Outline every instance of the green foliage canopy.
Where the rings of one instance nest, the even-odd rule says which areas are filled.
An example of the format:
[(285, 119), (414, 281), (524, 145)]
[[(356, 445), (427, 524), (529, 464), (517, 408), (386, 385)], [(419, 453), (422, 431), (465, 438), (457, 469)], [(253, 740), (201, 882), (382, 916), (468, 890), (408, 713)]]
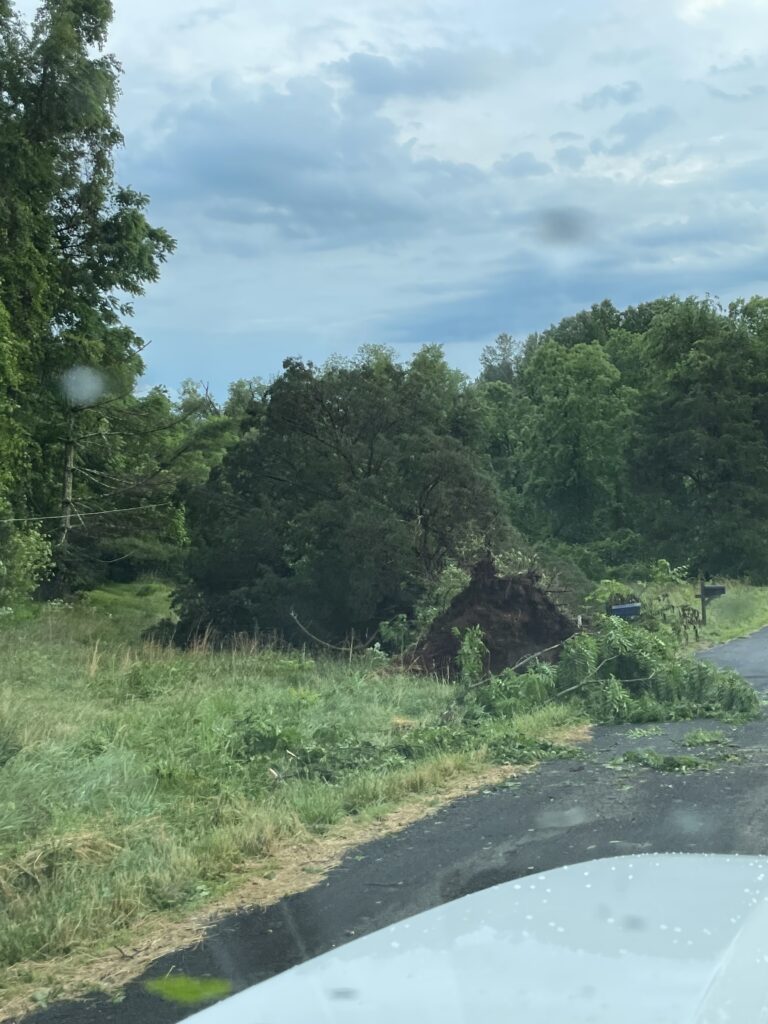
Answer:
[(459, 435), (468, 382), (449, 368), (437, 347), (426, 347), (403, 367), (384, 349), (367, 349), (351, 361), (335, 360), (320, 369), (296, 359), (285, 360), (283, 372), (251, 410), (251, 426), (191, 501), (194, 550), (189, 566), (193, 584), (181, 600), (187, 622), (209, 620), (223, 631), (280, 628), (297, 634), (292, 611), (311, 632), (336, 641), (350, 628), (369, 634), (381, 622), (412, 608), (425, 580), (434, 577), (468, 540), (491, 546), (505, 534), (506, 522), (488, 459), (461, 442)]

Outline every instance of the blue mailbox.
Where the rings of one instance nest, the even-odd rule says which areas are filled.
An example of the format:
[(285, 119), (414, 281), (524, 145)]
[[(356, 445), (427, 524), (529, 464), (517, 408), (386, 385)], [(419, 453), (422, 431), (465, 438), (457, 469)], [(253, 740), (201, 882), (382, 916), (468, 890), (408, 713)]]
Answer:
[(608, 605), (608, 614), (614, 616), (627, 620), (637, 619), (641, 612), (641, 603), (638, 601), (625, 603), (614, 604)]

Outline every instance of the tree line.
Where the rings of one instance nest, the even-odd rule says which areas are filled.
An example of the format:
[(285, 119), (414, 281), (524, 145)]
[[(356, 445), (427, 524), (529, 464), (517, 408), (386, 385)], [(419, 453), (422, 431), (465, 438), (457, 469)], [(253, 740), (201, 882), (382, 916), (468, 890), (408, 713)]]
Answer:
[(504, 334), (482, 352), (482, 373), (474, 380), (449, 367), (440, 346), (426, 346), (405, 364), (383, 347), (364, 347), (353, 360), (333, 360), (321, 367), (290, 358), (277, 378), (250, 403), (237, 440), (190, 498), (187, 508), (191, 544), (178, 603), (188, 629), (203, 623), (227, 632), (269, 628), (297, 636), (297, 621), (329, 641), (350, 631), (369, 636), (383, 623), (414, 612), (448, 567), (467, 566), (488, 551), (523, 563), (537, 555), (577, 586), (611, 576), (635, 578), (660, 557), (695, 572), (768, 580), (768, 301), (758, 297), (723, 307), (714, 300), (671, 296), (620, 311), (607, 300), (519, 343)]
[(122, 138), (115, 123), (120, 64), (103, 50), (112, 11), (108, 0), (44, 0), (31, 27), (24, 26), (9, 0), (0, 0), (0, 417), (0, 605), (9, 606), (33, 593), (51, 596), (151, 573), (173, 581), (183, 629), (207, 626), (222, 633), (270, 629), (298, 639), (305, 630), (333, 644), (350, 632), (370, 637), (385, 624), (414, 615), (450, 572), (490, 552), (510, 562), (540, 557), (582, 581), (635, 572), (659, 557), (695, 571), (768, 580), (768, 300), (758, 297), (723, 305), (711, 298), (669, 296), (621, 310), (607, 300), (522, 340), (502, 334), (484, 350), (476, 379), (451, 368), (440, 345), (427, 345), (405, 362), (384, 346), (366, 346), (352, 359), (333, 358), (320, 367), (292, 356), (273, 380), (239, 379), (222, 402), (189, 380), (174, 399), (164, 387), (137, 396), (145, 344), (130, 328), (131, 299), (157, 278), (176, 242), (147, 220), (148, 197), (115, 183), (113, 159)]

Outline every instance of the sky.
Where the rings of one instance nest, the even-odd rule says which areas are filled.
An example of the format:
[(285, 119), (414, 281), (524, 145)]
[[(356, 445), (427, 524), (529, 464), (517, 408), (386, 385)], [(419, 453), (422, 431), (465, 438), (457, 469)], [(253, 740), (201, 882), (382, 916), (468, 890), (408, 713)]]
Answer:
[[(476, 375), (481, 350), (503, 332), (521, 338), (607, 297), (620, 308), (663, 295), (714, 295), (725, 301), (768, 292), (768, 5), (762, 0), (582, 0), (577, 1), (467, 0), (203, 0), (117, 0), (109, 47), (125, 68), (117, 117), (126, 140), (116, 162), (118, 181), (150, 196), (150, 220), (173, 234), (179, 247), (136, 306), (133, 328), (147, 341), (145, 385), (176, 386), (184, 377), (202, 381), (220, 395), (236, 377), (272, 378), (288, 355), (321, 363), (333, 354), (352, 355), (362, 344), (388, 344), (405, 360), (423, 344), (441, 343), (450, 364)], [(18, 10), (31, 15), (35, 0), (20, 0)]]

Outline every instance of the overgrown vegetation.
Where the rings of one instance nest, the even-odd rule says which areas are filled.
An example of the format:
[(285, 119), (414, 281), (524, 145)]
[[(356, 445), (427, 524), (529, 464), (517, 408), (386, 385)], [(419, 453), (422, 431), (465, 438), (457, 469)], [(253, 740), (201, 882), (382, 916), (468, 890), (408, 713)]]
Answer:
[(459, 706), (453, 686), (398, 673), (371, 657), (315, 657), (285, 648), (248, 643), (225, 654), (130, 643), (162, 610), (168, 591), (159, 584), (135, 583), (101, 590), (74, 604), (54, 604), (6, 622), (0, 640), (0, 964), (53, 957), (94, 941), (102, 943), (148, 914), (207, 901), (244, 862), (268, 864), (304, 835), (330, 829), (350, 814), (370, 821), (414, 794), (440, 790), (454, 777), (508, 761), (528, 763), (557, 752), (552, 736), (580, 719), (579, 709), (570, 706), (528, 707), (513, 718), (484, 715), (476, 705)]
[(292, 356), (274, 381), (237, 380), (223, 403), (189, 380), (174, 401), (162, 387), (136, 397), (143, 342), (127, 326), (133, 296), (156, 278), (176, 243), (146, 219), (147, 197), (115, 182), (112, 155), (122, 139), (114, 117), (120, 66), (104, 49), (112, 6), (89, 0), (74, 7), (44, 0), (30, 29), (7, 2), (0, 10), (0, 129), (6, 142), (6, 186), (0, 199), (0, 384), (6, 399), (0, 412), (0, 606), (13, 608), (49, 574), (49, 595), (153, 571), (175, 580), (182, 638), (206, 626), (223, 633), (273, 629), (303, 643), (306, 630), (332, 644), (382, 631), (382, 644), (397, 643), (403, 621), (425, 625), (443, 603), (446, 573), (460, 574), (489, 548), (500, 558), (546, 567), (566, 602), (577, 602), (601, 578), (631, 579), (638, 567), (662, 558), (706, 572), (768, 580), (767, 300), (736, 301), (726, 309), (707, 299), (667, 297), (619, 311), (608, 300), (518, 343), (504, 334), (483, 353), (481, 375), (474, 381), (449, 367), (439, 346), (426, 346), (405, 366), (379, 345), (319, 367)]
[(634, 567), (635, 575), (602, 580), (587, 596), (585, 603), (592, 613), (604, 614), (607, 602), (638, 599), (643, 603), (639, 624), (665, 638), (674, 645), (696, 648), (708, 647), (747, 634), (768, 624), (768, 587), (756, 587), (744, 581), (725, 579), (726, 594), (707, 603), (706, 625), (701, 620), (700, 581), (689, 577), (688, 566), (671, 567), (668, 561), (660, 559), (655, 562)]
[(109, 587), (73, 604), (53, 603), (7, 621), (0, 639), (0, 786), (0, 963), (52, 957), (89, 944), (106, 942), (148, 915), (201, 903), (231, 883), (241, 865), (278, 862), (288, 846), (309, 834), (331, 830), (347, 816), (372, 820), (416, 793), (438, 791), (457, 773), (480, 772), (494, 764), (522, 764), (580, 753), (556, 741), (559, 731), (587, 720), (637, 722), (708, 715), (736, 719), (758, 713), (757, 696), (741, 678), (674, 655), (656, 634), (615, 619), (606, 619), (595, 633), (579, 635), (566, 642), (559, 666), (536, 665), (522, 676), (511, 671), (484, 681), (477, 669), (482, 637), (470, 632), (462, 640), (464, 679), (456, 686), (396, 671), (381, 653), (324, 656), (248, 640), (224, 653), (129, 642), (164, 611), (167, 588), (147, 582)]
[[(502, 563), (510, 550), (527, 566), (546, 561), (565, 601), (577, 601), (601, 579), (655, 581), (655, 565), (686, 566), (686, 571), (750, 576), (755, 583), (768, 578), (768, 551), (761, 500), (747, 461), (722, 458), (722, 445), (752, 451), (759, 479), (768, 466), (767, 417), (756, 381), (768, 375), (763, 299), (721, 308), (709, 301), (667, 299), (622, 312), (607, 303), (526, 340), (501, 379), (490, 379), (495, 352), (487, 352), (485, 377), (473, 382), (450, 370), (437, 347), (426, 348), (404, 367), (386, 349), (366, 348), (357, 358), (317, 368), (292, 358), (250, 412), (248, 435), (230, 449), (190, 506), (190, 580), (178, 592), (184, 635), (207, 623), (222, 633), (258, 626), (295, 633), (294, 612), (311, 631), (336, 644), (346, 635), (371, 636), (384, 623), (417, 622), (420, 608), (445, 606), (425, 599), (447, 570), (465, 569), (490, 548)], [(703, 401), (713, 389), (715, 368), (730, 383), (715, 405)], [(726, 374), (723, 364), (737, 350), (745, 362)], [(682, 584), (684, 578), (672, 569), (658, 587)], [(695, 605), (681, 624), (696, 637)], [(298, 517), (288, 513), (298, 505), (307, 512)], [(741, 372), (749, 364), (758, 376)]]

